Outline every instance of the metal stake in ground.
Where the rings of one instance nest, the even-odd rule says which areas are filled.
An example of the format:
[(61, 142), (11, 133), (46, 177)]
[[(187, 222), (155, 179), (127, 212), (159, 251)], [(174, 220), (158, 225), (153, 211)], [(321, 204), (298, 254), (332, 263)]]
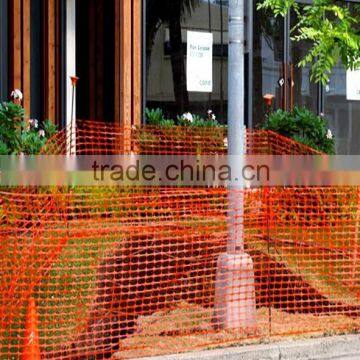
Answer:
[(71, 76), (70, 78), (72, 86), (72, 95), (71, 110), (71, 114), (70, 135), (70, 140), (69, 144), (68, 153), (70, 155), (74, 153), (75, 155), (76, 151), (73, 147), (74, 146), (75, 147), (76, 145), (75, 132), (76, 119), (75, 114), (75, 95), (77, 83), (79, 79), (79, 78), (75, 76)]
[(227, 252), (220, 255), (218, 261), (215, 294), (215, 323), (219, 328), (230, 329), (246, 329), (255, 327), (256, 323), (255, 313), (256, 307), (253, 262), (251, 258), (244, 250), (244, 229), (243, 225), (244, 207), (244, 185), (242, 179), (242, 172), (244, 161), (243, 156), (245, 152), (246, 132), (244, 124), (244, 45), (244, 0), (229, 0), (229, 45), (228, 68), (228, 124), (229, 162), (232, 172), (232, 182), (229, 188), (229, 203), (228, 222), (229, 234)]

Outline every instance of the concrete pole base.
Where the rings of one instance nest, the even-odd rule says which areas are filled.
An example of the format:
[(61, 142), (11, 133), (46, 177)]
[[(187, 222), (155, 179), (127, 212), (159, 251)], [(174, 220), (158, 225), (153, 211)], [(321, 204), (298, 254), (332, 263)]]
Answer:
[(221, 254), (218, 260), (215, 290), (214, 324), (217, 329), (254, 329), (256, 326), (256, 306), (253, 262), (250, 256), (243, 252), (238, 254), (229, 254), (227, 253)]

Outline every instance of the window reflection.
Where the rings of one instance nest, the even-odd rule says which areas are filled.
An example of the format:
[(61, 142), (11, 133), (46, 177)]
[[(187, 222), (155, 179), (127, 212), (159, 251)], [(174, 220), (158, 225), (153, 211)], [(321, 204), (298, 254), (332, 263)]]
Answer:
[[(312, 47), (311, 41), (290, 41), (290, 52), (291, 70), (290, 77), (291, 81), (290, 100), (291, 107), (296, 106), (305, 107), (315, 113), (318, 113), (319, 98), (318, 100), (319, 89), (319, 85), (311, 81), (311, 68), (308, 63), (304, 68), (298, 65)], [(291, 11), (290, 22), (290, 29), (293, 29), (299, 21), (297, 14), (293, 11)], [(299, 10), (302, 11), (303, 6), (300, 6)]]
[(269, 12), (263, 11), (257, 11), (257, 0), (254, 4), (253, 45), (253, 122), (254, 126), (258, 126), (262, 124), (264, 119), (265, 108), (263, 98), (264, 94), (269, 94), (274, 95), (275, 99), (274, 108), (276, 109), (281, 108), (283, 99), (282, 88), (279, 81), (283, 75), (284, 53), (284, 20), (280, 17), (274, 18)]
[(347, 101), (346, 90), (346, 71), (340, 63), (334, 69), (328, 85), (325, 86), (325, 97), (324, 95), (325, 115), (329, 120), (329, 124), (336, 138), (337, 154), (343, 155), (347, 154), (360, 155), (360, 143), (359, 139), (360, 127), (360, 101)]
[[(178, 115), (188, 111), (195, 114), (204, 115), (208, 109), (212, 109), (216, 114), (219, 121), (225, 124), (227, 109), (227, 34), (228, 1), (220, 0), (147, 0), (146, 35), (146, 81), (147, 85), (146, 104), (147, 108), (162, 108), (167, 117), (174, 118)], [(187, 31), (211, 32), (214, 38), (213, 51), (213, 93), (188, 92), (186, 88), (186, 65)]]

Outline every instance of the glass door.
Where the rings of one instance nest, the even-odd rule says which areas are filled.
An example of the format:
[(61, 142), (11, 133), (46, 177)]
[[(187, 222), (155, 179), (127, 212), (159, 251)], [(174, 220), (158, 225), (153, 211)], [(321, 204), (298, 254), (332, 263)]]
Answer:
[(252, 93), (253, 111), (253, 127), (258, 127), (263, 123), (266, 110), (264, 100), (264, 96), (269, 95), (273, 96), (274, 106), (275, 109), (286, 107), (285, 97), (287, 86), (284, 74), (286, 73), (285, 54), (285, 22), (283, 18), (279, 17), (274, 17), (271, 13), (264, 11), (256, 11), (259, 0), (254, 2), (253, 33), (253, 89)]
[(253, 89), (252, 93), (253, 99), (253, 123), (254, 127), (261, 126), (264, 120), (266, 109), (264, 97), (270, 95), (273, 99), (273, 110), (279, 109), (290, 110), (297, 106), (305, 107), (316, 113), (319, 111), (320, 101), (320, 95), (319, 86), (310, 81), (310, 67), (302, 68), (297, 65), (307, 52), (311, 45), (305, 41), (299, 43), (291, 41), (291, 30), (296, 24), (298, 20), (297, 16), (294, 11), (284, 18), (280, 17), (274, 17), (271, 12), (261, 11), (256, 11), (259, 0), (254, 3), (253, 38)]
[[(289, 44), (288, 79), (289, 77), (289, 90), (288, 94), (289, 100), (289, 104), (288, 108), (291, 109), (295, 106), (301, 107), (305, 107), (315, 113), (319, 111), (320, 102), (319, 101), (320, 87), (310, 80), (311, 70), (309, 64), (305, 67), (299, 67), (298, 64), (305, 56), (311, 47), (311, 43), (307, 41), (297, 42), (291, 41), (291, 36), (295, 35), (289, 32), (286, 40)], [(298, 22), (298, 15), (293, 11), (290, 12), (289, 20), (290, 30), (294, 28)]]
[[(347, 88), (347, 82), (353, 80), (351, 79), (352, 73), (348, 77), (346, 71), (340, 62), (333, 71), (328, 84), (324, 87), (323, 94), (323, 99), (324, 113), (329, 122), (330, 127), (336, 139), (337, 154), (344, 155), (360, 155), (360, 142), (358, 137), (360, 132), (360, 100), (354, 100), (354, 98)], [(349, 2), (350, 11), (353, 8), (354, 4)]]

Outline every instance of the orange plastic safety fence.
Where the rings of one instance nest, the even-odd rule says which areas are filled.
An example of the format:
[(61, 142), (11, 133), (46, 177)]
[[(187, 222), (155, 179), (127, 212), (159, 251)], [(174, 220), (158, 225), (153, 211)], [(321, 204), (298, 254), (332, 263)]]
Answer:
[[(257, 342), (265, 338), (351, 332), (360, 330), (360, 267), (359, 256), (360, 190), (356, 187), (332, 187), (270, 188), (239, 190), (220, 188), (137, 188), (113, 187), (91, 188), (52, 188), (14, 189), (0, 192), (0, 336), (1, 342), (0, 357), (4, 359), (86, 359), (105, 358), (122, 359), (179, 352), (222, 345)], [(76, 129), (76, 139), (65, 131), (50, 141), (45, 152), (66, 153), (71, 148), (81, 154), (118, 153), (120, 148), (141, 153), (171, 152), (170, 147), (180, 135), (178, 130), (165, 136), (164, 129), (146, 128), (132, 129), (129, 137), (124, 137), (124, 129), (101, 125), (97, 130)], [(172, 153), (215, 153), (227, 150), (223, 129), (186, 129), (192, 134), (181, 151), (181, 142)], [(306, 153), (307, 148), (272, 133), (252, 131), (248, 133), (248, 153)], [(245, 244), (236, 248), (236, 254), (227, 254), (230, 224), (241, 231), (236, 234)], [(229, 211), (231, 202), (240, 197), (245, 201), (243, 211)], [(232, 308), (238, 315), (229, 318), (225, 324), (221, 312)], [(256, 319), (254, 324), (243, 320), (250, 315)], [(164, 142), (157, 142), (160, 133)], [(253, 299), (254, 309), (248, 306)], [(223, 261), (225, 253), (229, 262)]]
[[(79, 189), (70, 192), (26, 194), (2, 193), (1, 248), (1, 354), (3, 358), (19, 358), (23, 348), (24, 324), (30, 298), (34, 298), (38, 315), (41, 351), (43, 358), (70, 359), (115, 354), (122, 358), (190, 350), (196, 348), (261, 339), (265, 337), (314, 333), (323, 333), (358, 330), (360, 325), (359, 192), (357, 188), (326, 189), (322, 188), (279, 188), (245, 191), (245, 215), (235, 221), (244, 225), (245, 252), (251, 256), (254, 266), (256, 308), (256, 328), (250, 329), (218, 330), (214, 310), (215, 278), (219, 254), (225, 253), (228, 236), (227, 224), (231, 219), (228, 212), (228, 191), (224, 189), (124, 189), (119, 188)], [(236, 294), (236, 287), (227, 290)]]
[[(88, 121), (78, 121), (75, 128), (69, 127), (63, 130), (50, 140), (42, 153), (49, 154), (64, 154), (68, 153), (80, 155), (87, 155), (100, 154), (105, 155), (128, 154), (132, 153), (144, 155), (157, 155), (226, 154), (228, 150), (227, 131), (225, 127), (175, 127), (163, 127), (147, 126), (127, 128), (112, 124)], [(270, 131), (260, 130), (247, 130), (246, 139), (247, 153), (251, 155), (295, 155), (320, 154), (319, 152), (304, 145)]]

